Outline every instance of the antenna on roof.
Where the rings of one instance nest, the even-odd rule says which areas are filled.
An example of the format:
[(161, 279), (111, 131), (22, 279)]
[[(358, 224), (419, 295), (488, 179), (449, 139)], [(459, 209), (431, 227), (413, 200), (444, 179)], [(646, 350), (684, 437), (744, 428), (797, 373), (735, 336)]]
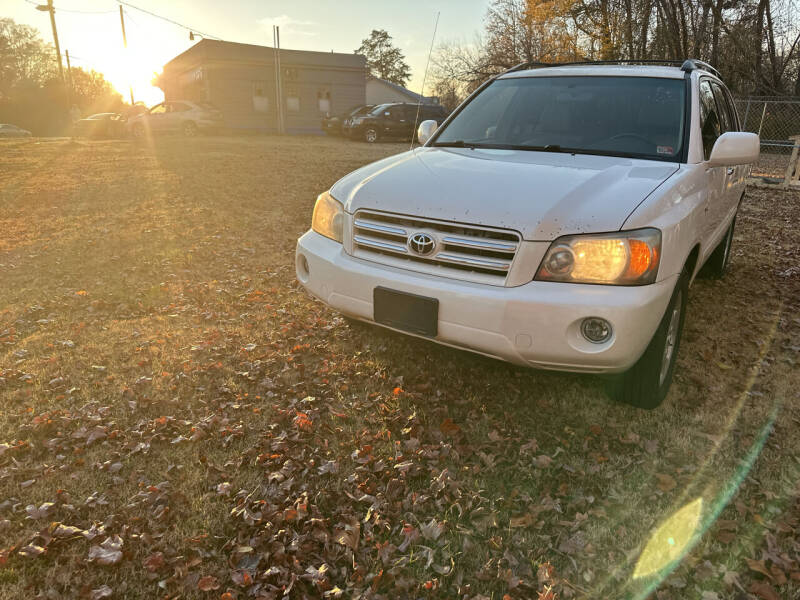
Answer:
[(436, 34), (438, 27), (438, 23), (440, 16), (440, 12), (437, 12), (434, 29), (425, 70), (423, 78), (422, 89), (418, 101), (416, 114), (411, 138), (410, 151), (414, 146), (414, 135), (415, 137), (420, 111), (421, 105), (424, 99), (425, 84), (435, 39)]

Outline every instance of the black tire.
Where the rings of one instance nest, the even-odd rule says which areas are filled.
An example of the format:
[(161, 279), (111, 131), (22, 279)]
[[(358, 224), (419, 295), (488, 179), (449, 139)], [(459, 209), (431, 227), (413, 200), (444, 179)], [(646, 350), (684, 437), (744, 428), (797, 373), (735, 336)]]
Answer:
[(368, 127), (363, 130), (362, 137), (366, 143), (374, 143), (378, 141), (379, 137), (377, 130), (373, 127)]
[(652, 339), (642, 356), (627, 372), (611, 377), (608, 381), (608, 393), (615, 400), (648, 410), (658, 407), (667, 395), (672, 379), (680, 344), (688, 297), (688, 285), (690, 276), (685, 267), (676, 284), (664, 315)]
[(186, 137), (195, 137), (198, 135), (199, 131), (196, 124), (192, 121), (188, 121), (183, 124), (182, 129), (183, 135)]
[(729, 227), (724, 236), (707, 260), (700, 271), (700, 275), (705, 278), (714, 279), (721, 279), (724, 275), (727, 269), (730, 258), (730, 254), (736, 219), (735, 215)]

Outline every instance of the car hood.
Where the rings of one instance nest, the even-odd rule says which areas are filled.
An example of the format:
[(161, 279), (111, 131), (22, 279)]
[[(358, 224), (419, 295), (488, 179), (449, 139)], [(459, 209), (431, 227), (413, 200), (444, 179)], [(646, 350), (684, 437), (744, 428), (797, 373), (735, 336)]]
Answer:
[(566, 234), (615, 231), (620, 229), (628, 216), (654, 190), (679, 169), (677, 164), (628, 158), (492, 149), (462, 149), (423, 147), (370, 164), (342, 178), (331, 188), (331, 194), (343, 203), (347, 212), (352, 214), (360, 209), (371, 209), (460, 223), (517, 230), (525, 240), (549, 241)]

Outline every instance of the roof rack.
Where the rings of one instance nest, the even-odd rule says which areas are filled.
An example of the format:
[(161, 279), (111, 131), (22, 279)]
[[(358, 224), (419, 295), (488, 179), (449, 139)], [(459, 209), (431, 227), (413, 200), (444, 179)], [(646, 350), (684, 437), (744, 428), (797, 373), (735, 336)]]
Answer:
[(643, 60), (610, 60), (588, 61), (578, 61), (558, 63), (551, 63), (531, 61), (521, 63), (510, 68), (504, 73), (509, 73), (528, 69), (567, 66), (617, 65), (655, 65), (680, 67), (683, 72), (690, 72), (697, 69), (707, 70), (717, 76), (721, 75), (717, 70), (707, 62), (695, 59), (678, 60), (666, 59), (645, 59)]

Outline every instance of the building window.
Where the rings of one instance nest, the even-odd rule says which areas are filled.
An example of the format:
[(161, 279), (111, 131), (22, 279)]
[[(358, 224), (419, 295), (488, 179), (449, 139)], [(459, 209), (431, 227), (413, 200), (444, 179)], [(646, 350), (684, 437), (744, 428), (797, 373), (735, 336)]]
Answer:
[(269, 109), (269, 99), (267, 95), (267, 91), (266, 82), (262, 81), (257, 81), (253, 83), (253, 108), (255, 112), (267, 112)]
[(292, 87), (288, 87), (286, 97), (286, 104), (287, 112), (294, 113), (300, 112), (300, 98), (297, 89)]
[(325, 88), (318, 90), (317, 95), (319, 111), (322, 113), (329, 114), (331, 105), (330, 98), (330, 92), (328, 88)]

